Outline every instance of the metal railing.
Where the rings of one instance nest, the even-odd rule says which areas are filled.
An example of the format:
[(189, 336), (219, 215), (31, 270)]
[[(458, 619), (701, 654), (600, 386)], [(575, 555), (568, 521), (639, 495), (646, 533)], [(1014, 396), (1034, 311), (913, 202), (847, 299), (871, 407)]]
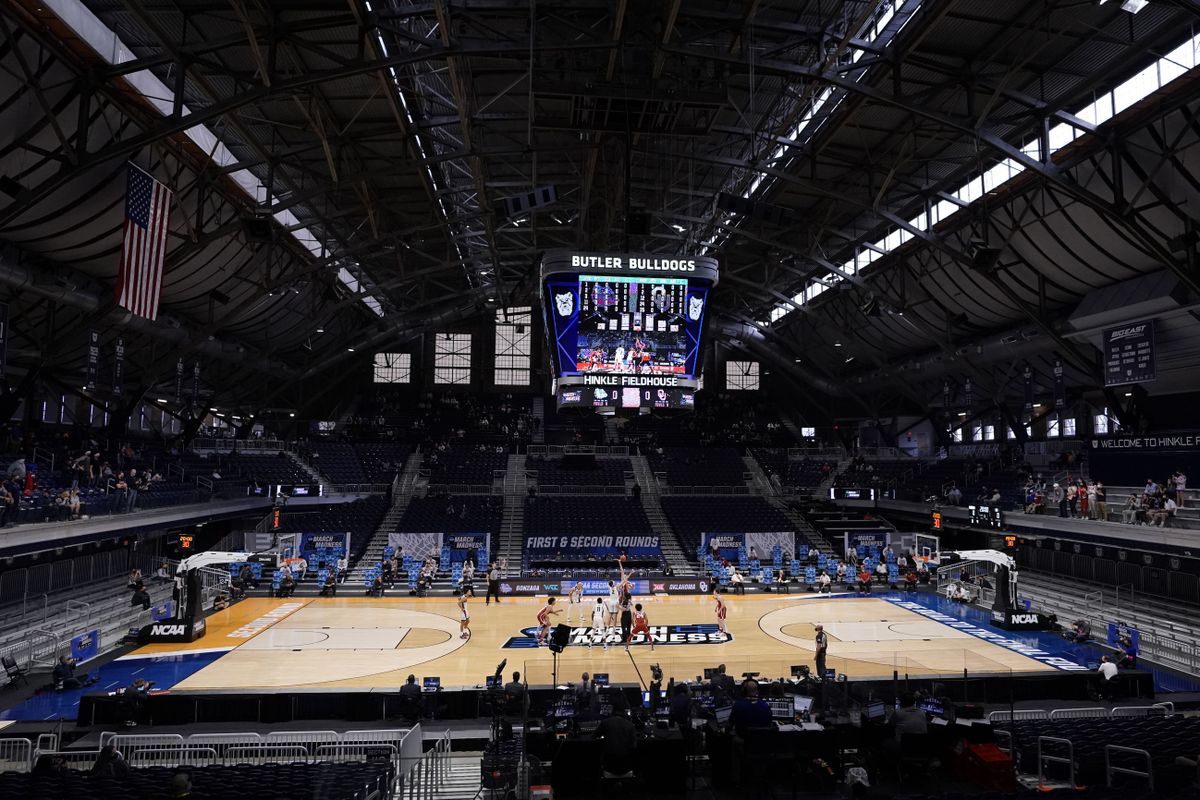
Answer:
[(496, 493), (503, 493), (502, 489), (497, 490), (494, 486), (488, 485), (453, 484), (429, 484), (427, 487), (427, 494), (473, 495), (490, 495)]
[(693, 485), (667, 485), (660, 482), (660, 494), (665, 495), (750, 495), (750, 489), (746, 486), (715, 486)]
[(205, 437), (192, 440), (191, 449), (197, 452), (204, 451), (220, 453), (276, 453), (288, 449), (287, 443), (276, 439), (242, 439)]
[[(1073, 743), (1067, 739), (1055, 737), (1039, 736), (1037, 740), (1038, 788), (1043, 789), (1047, 787), (1046, 765), (1051, 764), (1067, 765), (1069, 771), (1069, 786), (1075, 787), (1075, 761), (1073, 753)], [(1051, 746), (1060, 747), (1065, 745), (1066, 756), (1056, 755), (1046, 752)]]
[[(1107, 785), (1112, 788), (1114, 784), (1114, 776), (1121, 775), (1137, 777), (1145, 779), (1151, 792), (1154, 790), (1153, 769), (1151, 756), (1146, 750), (1109, 744), (1105, 748), (1105, 768)], [(1129, 766), (1122, 766), (1113, 763), (1113, 757), (1117, 754), (1134, 755), (1144, 759), (1145, 771)]]
[(433, 745), (404, 775), (404, 781), (401, 786), (401, 795), (406, 796), (408, 800), (429, 800), (434, 797), (449, 776), (451, 744), (450, 733), (448, 729)]
[(1044, 720), (1049, 719), (1049, 711), (1042, 709), (1022, 709), (1018, 710), (1009, 710), (993, 711), (988, 714), (988, 721), (993, 724), (1004, 722), (1035, 720)]
[(623, 485), (604, 485), (538, 484), (537, 488), (538, 494), (549, 495), (627, 495), (628, 489)]
[(805, 458), (827, 458), (840, 459), (845, 452), (839, 447), (811, 448), (791, 447), (787, 449), (787, 455), (788, 459), (801, 460)]
[(322, 495), (328, 495), (340, 494), (345, 495), (386, 494), (397, 483), (346, 483), (326, 484), (322, 486)]
[(530, 456), (553, 456), (578, 454), (602, 456), (625, 457), (629, 456), (629, 447), (622, 445), (543, 445), (530, 444), (526, 448), (526, 454)]
[(33, 765), (33, 742), (26, 738), (6, 738), (0, 740), (0, 772), (29, 772)]

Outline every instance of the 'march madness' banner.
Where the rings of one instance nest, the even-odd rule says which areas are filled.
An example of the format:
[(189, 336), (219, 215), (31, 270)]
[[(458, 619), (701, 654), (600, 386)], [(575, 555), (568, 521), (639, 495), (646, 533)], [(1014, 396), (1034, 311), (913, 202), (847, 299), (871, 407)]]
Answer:
[(490, 535), (486, 533), (442, 533), (430, 532), (424, 533), (390, 532), (388, 544), (394, 548), (403, 548), (403, 553), (421, 561), (429, 555), (439, 559), (444, 546), (450, 548), (450, 562), (462, 562), (468, 559), (473, 550), (475, 554), (477, 567), (484, 567), (489, 561), (489, 549)]

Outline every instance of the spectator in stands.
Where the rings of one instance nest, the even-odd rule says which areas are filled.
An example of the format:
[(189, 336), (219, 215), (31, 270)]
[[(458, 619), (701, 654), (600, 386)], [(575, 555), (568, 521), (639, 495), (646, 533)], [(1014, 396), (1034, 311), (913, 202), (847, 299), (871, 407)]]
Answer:
[(25, 482), (27, 475), (26, 458), (20, 457), (10, 463), (6, 471), (6, 478), (21, 483)]
[(1125, 524), (1135, 524), (1141, 511), (1141, 499), (1136, 495), (1130, 494), (1122, 510), (1122, 522)]
[(169, 582), (171, 579), (167, 562), (163, 562), (156, 570), (154, 577), (154, 581), (157, 583), (162, 583)]
[(65, 690), (76, 689), (94, 684), (97, 679), (84, 673), (81, 679), (76, 677), (77, 662), (66, 654), (59, 657), (52, 672), (52, 682), (55, 690)]
[(817, 588), (818, 593), (831, 593), (831, 585), (832, 581), (826, 570), (821, 570), (817, 578), (818, 590)]
[(1148, 496), (1154, 495), (1158, 490), (1158, 486), (1152, 478), (1147, 478), (1147, 481), (1143, 491), (1143, 495)]
[(754, 678), (746, 678), (741, 685), (742, 696), (734, 703), (730, 718), (730, 723), (737, 734), (742, 737), (750, 730), (770, 727), (772, 722), (771, 711), (769, 704), (759, 697), (759, 684)]
[(222, 611), (229, 607), (229, 598), (225, 592), (218, 592), (213, 602), (213, 611)]
[(131, 597), (130, 606), (141, 606), (143, 610), (149, 610), (151, 603), (150, 596), (144, 585), (140, 583), (135, 589)]
[(1077, 518), (1078, 512), (1078, 497), (1077, 486), (1069, 482), (1065, 490), (1068, 509), (1068, 516), (1072, 518)]
[(727, 674), (726, 664), (720, 664), (710, 680), (710, 684), (718, 699), (718, 704), (725, 705), (733, 702), (736, 695), (736, 686), (733, 678)]
[(1122, 668), (1131, 669), (1135, 669), (1137, 665), (1137, 661), (1138, 649), (1128, 634), (1124, 634), (1118, 637), (1117, 644), (1119, 655), (1117, 665)]
[(916, 571), (906, 571), (904, 578), (904, 587), (907, 592), (916, 592), (918, 587), (918, 577)]
[(1059, 518), (1066, 518), (1068, 515), (1068, 506), (1066, 493), (1058, 483), (1054, 483), (1051, 495), (1052, 502), (1059, 508)]
[(337, 575), (336, 571), (331, 570), (327, 572), (325, 580), (319, 592), (320, 596), (336, 596), (337, 579)]
[(1180, 470), (1176, 470), (1170, 477), (1170, 482), (1174, 495), (1174, 500), (1179, 508), (1185, 507), (1187, 483), (1187, 476)]
[(886, 563), (881, 558), (875, 568), (876, 582), (882, 585), (888, 583), (888, 568)]
[(899, 700), (900, 707), (893, 712), (891, 720), (894, 731), (896, 741), (901, 742), (905, 734), (928, 734), (928, 724), (925, 713), (922, 709), (916, 708), (914, 696), (910, 693), (905, 692), (900, 695)]
[(122, 756), (112, 743), (105, 745), (100, 751), (90, 771), (94, 775), (115, 778), (122, 778), (128, 776), (129, 768)]
[(1171, 523), (1176, 513), (1177, 505), (1174, 499), (1168, 494), (1161, 502), (1161, 507), (1155, 509), (1150, 519), (1150, 525), (1156, 525), (1161, 528), (1166, 526)]
[(872, 577), (870, 572), (863, 565), (858, 574), (858, 593), (870, 594), (871, 590), (871, 581)]
[(775, 573), (774, 580), (776, 591), (782, 593), (790, 593), (789, 584), (786, 570), (781, 568)]
[(282, 598), (291, 597), (294, 592), (296, 583), (295, 579), (290, 571), (285, 569), (282, 576), (276, 596)]
[(178, 772), (172, 776), (170, 798), (179, 798), (190, 797), (192, 794), (192, 782), (189, 774), (185, 772)]
[(383, 597), (385, 592), (385, 587), (382, 575), (376, 575), (366, 592), (366, 596)]
[(141, 570), (137, 568), (133, 568), (130, 572), (128, 577), (127, 586), (128, 589), (133, 590), (143, 583), (143, 576)]
[(1076, 619), (1069, 630), (1064, 631), (1063, 636), (1066, 640), (1077, 643), (1082, 643), (1090, 640), (1091, 630), (1090, 625), (1086, 620), (1080, 619)]
[(15, 496), (8, 490), (7, 486), (0, 484), (0, 527), (6, 527), (11, 524), (15, 523), (15, 513), (17, 510), (17, 502)]
[(950, 505), (958, 506), (962, 504), (963, 495), (961, 491), (955, 483), (951, 483), (951, 487), (946, 494), (946, 500)]
[(258, 582), (255, 577), (253, 570), (249, 564), (244, 564), (240, 567), (238, 577), (245, 586), (251, 587), (257, 589), (258, 587)]
[(383, 583), (389, 586), (394, 585), (395, 577), (393, 573), (393, 566), (391, 560), (385, 560), (381, 563), (381, 579)]
[(731, 592), (744, 595), (745, 591), (745, 579), (736, 566), (731, 566), (729, 580)]
[(344, 553), (338, 557), (336, 564), (336, 570), (337, 580), (344, 583), (348, 576), (348, 560)]
[(1097, 672), (1100, 677), (1097, 688), (1100, 699), (1111, 700), (1115, 694), (1115, 681), (1118, 675), (1118, 667), (1107, 655), (1103, 655), (1097, 668)]
[(1089, 489), (1086, 483), (1082, 479), (1076, 489), (1076, 494), (1078, 498), (1079, 517), (1085, 519), (1091, 519)]
[(1095, 518), (1101, 521), (1108, 521), (1107, 494), (1103, 482), (1098, 481), (1094, 484), (1095, 504)]

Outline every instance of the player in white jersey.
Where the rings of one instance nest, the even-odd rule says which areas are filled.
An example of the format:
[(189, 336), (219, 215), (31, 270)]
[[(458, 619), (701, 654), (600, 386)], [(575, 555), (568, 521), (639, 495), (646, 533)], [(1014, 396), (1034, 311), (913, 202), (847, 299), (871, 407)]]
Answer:
[[(607, 641), (608, 633), (606, 622), (608, 617), (608, 612), (605, 606), (603, 598), (597, 596), (595, 604), (592, 608), (592, 618), (593, 638), (596, 633), (601, 635), (605, 650), (609, 649)], [(593, 643), (590, 637), (589, 642), (589, 648)]]
[(576, 611), (578, 612), (579, 622), (581, 625), (585, 623), (585, 614), (584, 607), (582, 603), (583, 591), (583, 587), (581, 582), (577, 582), (569, 591), (565, 621), (569, 626)]
[(467, 596), (466, 592), (461, 590), (457, 592), (457, 603), (460, 615), (460, 638), (464, 640), (470, 638), (470, 632), (469, 627), (470, 621), (469, 612), (467, 608)]
[(615, 628), (618, 623), (618, 603), (620, 591), (615, 581), (611, 580), (608, 583), (608, 594), (604, 602), (605, 608), (607, 613), (606, 628)]

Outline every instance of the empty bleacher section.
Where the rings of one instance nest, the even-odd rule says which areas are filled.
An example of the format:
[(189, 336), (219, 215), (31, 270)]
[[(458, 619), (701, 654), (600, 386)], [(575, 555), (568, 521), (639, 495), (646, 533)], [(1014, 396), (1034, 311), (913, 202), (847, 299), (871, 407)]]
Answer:
[(590, 409), (557, 411), (551, 402), (544, 407), (544, 440), (546, 444), (553, 445), (580, 444), (600, 444), (604, 442), (604, 419), (594, 413)]
[(794, 526), (783, 513), (761, 497), (714, 497), (689, 495), (685, 496), (662, 496), (661, 501), (662, 507), (685, 552), (695, 553), (701, 542), (701, 535), (706, 532), (792, 531)]
[(13, 657), (21, 667), (40, 666), (49, 669), (57, 655), (65, 652), (72, 637), (98, 629), (101, 651), (115, 647), (129, 628), (150, 622), (150, 612), (131, 604), (132, 591), (128, 588), (130, 570), (136, 567), (142, 571), (152, 607), (171, 599), (171, 583), (154, 580), (155, 570), (164, 562), (145, 555), (132, 555), (124, 548), (81, 555), (27, 567), (11, 567), (0, 574), (0, 655)]
[(821, 485), (836, 469), (838, 459), (834, 456), (822, 458), (799, 454), (793, 455), (785, 448), (759, 448), (752, 448), (752, 454), (768, 477), (776, 479), (785, 493), (807, 493)]
[(407, 458), (413, 452), (410, 445), (390, 442), (356, 443), (325, 441), (316, 441), (301, 447), (300, 454), (302, 459), (334, 484), (390, 484), (403, 469)]
[[(1177, 757), (1195, 758), (1200, 735), (1200, 718), (1180, 715), (1152, 716), (1115, 716), (1102, 709), (1075, 709), (1055, 719), (1020, 720), (1000, 723), (1000, 729), (1010, 735), (1013, 756), (1020, 773), (1044, 776), (1054, 784), (1079, 786), (1102, 785), (1110, 783), (1106, 765), (1153, 774), (1156, 797), (1164, 797), (1193, 782), (1196, 772), (1177, 769), (1174, 762)], [(1132, 785), (1146, 787), (1147, 781), (1141, 780)], [(1098, 716), (1083, 716), (1090, 711)]]
[(425, 791), (441, 786), (448, 776), (449, 738), (441, 738), (423, 755), (420, 726), (411, 729), (275, 731), (262, 735), (251, 732), (194, 733), (187, 736), (169, 733), (133, 735), (102, 732), (97, 749), (57, 749), (57, 734), (42, 735), (37, 742), (19, 738), (0, 739), (0, 755), (6, 770), (0, 777), (0, 796), (95, 799), (116, 797), (161, 798), (182, 797), (224, 800), (235, 797), (292, 798), (332, 798), (346, 800), (376, 800), (392, 797), (417, 774)]
[(424, 450), (424, 466), (423, 473), (427, 473), (430, 486), (440, 485), (463, 486), (492, 486), (497, 473), (506, 470), (508, 461), (507, 449), (498, 445), (460, 443), (447, 445), (443, 443)]
[(589, 453), (582, 453), (549, 457), (531, 456), (526, 460), (526, 471), (535, 475), (540, 490), (544, 491), (553, 486), (563, 493), (570, 493), (574, 487), (616, 487), (623, 491), (626, 483), (626, 475), (632, 472), (632, 466), (628, 458), (616, 457), (598, 457)]
[[(612, 560), (625, 551), (632, 567), (659, 572), (665, 567), (660, 546), (646, 545), (643, 540), (647, 537), (657, 541), (640, 501), (634, 498), (605, 496), (591, 501), (572, 498), (542, 497), (527, 498), (524, 511), (524, 526), (527, 546), (523, 550), (524, 567), (537, 571), (570, 571), (574, 574), (588, 574), (588, 570), (612, 572)], [(560, 544), (563, 538), (585, 540), (586, 544), (574, 547)], [(558, 543), (551, 544), (547, 539), (558, 538)]]
[(742, 459), (741, 451), (733, 447), (661, 447), (648, 451), (647, 458), (652, 471), (660, 475), (661, 480), (672, 487), (695, 486), (746, 487), (746, 466)]
[(498, 529), (503, 508), (501, 499), (497, 496), (462, 496), (431, 495), (421, 498), (413, 497), (395, 529), (408, 532), (485, 532), (494, 534)]

